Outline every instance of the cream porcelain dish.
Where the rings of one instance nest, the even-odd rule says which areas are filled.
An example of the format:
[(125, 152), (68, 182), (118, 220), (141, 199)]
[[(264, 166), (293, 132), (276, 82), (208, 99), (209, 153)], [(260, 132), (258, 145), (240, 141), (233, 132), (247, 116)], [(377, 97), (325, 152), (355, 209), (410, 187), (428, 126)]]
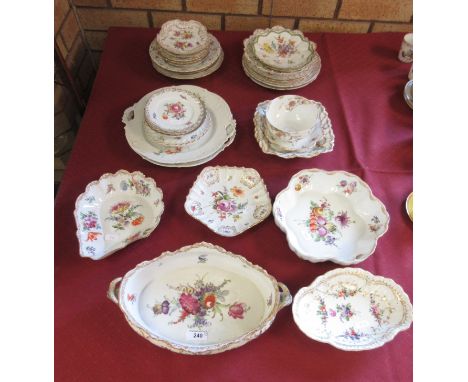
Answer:
[(108, 256), (120, 249), (135, 241), (149, 236), (158, 225), (164, 209), (163, 194), (152, 178), (146, 177), (140, 172), (136, 171), (131, 173), (125, 170), (120, 170), (114, 174), (105, 174), (98, 180), (92, 182), (86, 187), (86, 191), (79, 196), (76, 201), (74, 214), (77, 227), (76, 235), (79, 241), (80, 256), (98, 260)]
[(411, 109), (413, 109), (413, 80), (409, 80), (405, 86), (404, 91), (404, 98), (406, 102)]
[(310, 338), (314, 340), (327, 343), (341, 350), (350, 351), (371, 350), (379, 347), (390, 341), (400, 332), (409, 328), (412, 321), (412, 306), (408, 296), (399, 285), (390, 279), (374, 275), (359, 268), (342, 268), (333, 270), (319, 277), (310, 285), (299, 290), (295, 296), (292, 309), (294, 320), (301, 331)]
[(205, 167), (197, 178), (186, 199), (185, 209), (188, 214), (205, 225), (215, 233), (229, 237), (238, 235), (267, 218), (271, 212), (271, 201), (265, 185), (258, 172), (252, 168), (217, 166), (217, 167)]
[(201, 52), (206, 49), (209, 43), (208, 33), (206, 27), (199, 22), (194, 20), (184, 21), (177, 19), (165, 22), (162, 26), (161, 29), (156, 38), (159, 45), (164, 49), (173, 54), (182, 56), (187, 55), (191, 56)]
[(201, 98), (205, 105), (207, 111), (210, 115), (212, 126), (203, 136), (194, 143), (189, 145), (173, 146), (155, 145), (150, 143), (146, 138), (144, 132), (144, 106), (148, 98), (151, 97), (152, 93), (147, 94), (138, 102), (124, 111), (122, 121), (125, 125), (125, 133), (127, 141), (132, 149), (142, 157), (153, 163), (163, 166), (176, 167), (192, 162), (197, 162), (223, 150), (227, 142), (232, 142), (231, 138), (235, 135), (235, 121), (228, 105), (223, 98), (218, 95), (200, 87), (189, 85), (182, 85), (175, 87), (182, 89), (191, 91)]
[(192, 92), (182, 89), (174, 87), (166, 87), (155, 91), (148, 100), (145, 106), (145, 120), (151, 128), (158, 132), (172, 136), (179, 136), (190, 133), (197, 129), (204, 121), (206, 114), (205, 106), (198, 96)]
[(152, 260), (141, 263), (121, 277), (114, 279), (109, 286), (108, 297), (120, 307), (128, 323), (136, 332), (155, 345), (181, 354), (205, 355), (218, 353), (239, 347), (259, 336), (269, 328), (279, 310), (290, 304), (292, 299), (288, 289), (284, 284), (278, 282), (263, 269), (240, 256), (208, 243), (204, 242), (181, 248), (173, 252), (165, 252)]
[(286, 189), (282, 190), (276, 197), (273, 208), (273, 214), (277, 225), (286, 235), (289, 246), (299, 257), (312, 262), (331, 261), (341, 265), (347, 265), (360, 263), (374, 253), (379, 238), (387, 231), (390, 218), (383, 203), (375, 197), (367, 184), (355, 175), (344, 171), (333, 171), (329, 172), (317, 169), (310, 169), (301, 171), (292, 177)]
[[(319, 102), (318, 104), (320, 109), (319, 116), (320, 123), (317, 135), (313, 135), (310, 141), (304, 140), (300, 142), (303, 147), (299, 146), (299, 149), (292, 150), (288, 150), (278, 145), (279, 140), (271, 135), (266, 117), (266, 113), (271, 101), (267, 100), (258, 104), (254, 116), (254, 131), (255, 137), (261, 149), (264, 153), (278, 156), (285, 159), (298, 158), (311, 158), (332, 151), (334, 147), (334, 134), (332, 129), (331, 122), (325, 109)], [(291, 145), (296, 143), (291, 140)]]

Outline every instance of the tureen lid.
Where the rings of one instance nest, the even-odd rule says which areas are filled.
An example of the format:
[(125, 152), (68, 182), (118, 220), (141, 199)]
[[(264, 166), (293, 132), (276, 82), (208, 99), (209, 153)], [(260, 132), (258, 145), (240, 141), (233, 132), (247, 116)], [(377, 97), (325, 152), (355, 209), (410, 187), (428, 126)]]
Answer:
[(180, 135), (187, 134), (197, 129), (205, 119), (206, 111), (204, 103), (195, 93), (182, 89), (174, 87), (168, 87), (161, 89), (153, 94), (148, 100), (145, 107), (145, 119), (150, 127), (159, 132), (170, 135)]

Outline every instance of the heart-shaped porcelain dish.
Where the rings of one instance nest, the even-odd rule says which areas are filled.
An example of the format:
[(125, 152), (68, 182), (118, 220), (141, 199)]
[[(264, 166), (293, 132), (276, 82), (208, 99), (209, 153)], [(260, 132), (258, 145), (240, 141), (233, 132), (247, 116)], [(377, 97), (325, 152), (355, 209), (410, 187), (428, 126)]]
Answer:
[(259, 336), (269, 328), (279, 310), (290, 304), (292, 299), (287, 287), (277, 281), (262, 268), (249, 262), (245, 258), (208, 243), (202, 242), (170, 252), (165, 252), (151, 261), (146, 261), (138, 265), (124, 276), (113, 280), (109, 286), (108, 297), (114, 302), (118, 304), (130, 326), (139, 334), (154, 344), (178, 353), (198, 355), (218, 353), (241, 346)]
[(258, 172), (252, 168), (217, 166), (217, 167), (205, 167), (197, 178), (186, 199), (185, 209), (188, 214), (201, 222), (217, 234), (230, 237), (238, 235), (266, 219), (271, 212), (271, 201), (265, 185)]
[(145, 176), (139, 171), (131, 173), (125, 170), (120, 170), (113, 174), (103, 174), (99, 180), (92, 182), (86, 187), (86, 191), (77, 198), (74, 214), (77, 227), (76, 233), (79, 241), (80, 256), (96, 260), (101, 259), (110, 255), (120, 249), (135, 241), (149, 236), (159, 223), (164, 209), (163, 196), (162, 192), (153, 179)]
[(299, 257), (312, 262), (332, 261), (338, 264), (345, 265), (356, 264), (365, 260), (374, 252), (379, 238), (388, 230), (389, 216), (383, 203), (374, 196), (369, 186), (356, 175), (343, 171), (333, 171), (329, 172), (317, 169), (307, 169), (299, 172), (292, 177), (286, 189), (282, 190), (277, 196), (274, 203), (273, 210), (275, 221), (279, 228), (285, 232), (289, 246)]
[(145, 120), (151, 128), (158, 132), (173, 136), (178, 136), (188, 134), (199, 128), (205, 119), (206, 113), (205, 105), (198, 95), (190, 91), (176, 87), (165, 87), (154, 92), (148, 100), (145, 106)]
[(359, 268), (343, 268), (333, 270), (319, 277), (310, 285), (299, 290), (295, 296), (292, 309), (294, 320), (302, 332), (312, 339), (330, 344), (338, 349), (350, 351), (368, 350), (377, 348), (392, 340), (398, 333), (409, 328), (412, 321), (412, 306), (408, 296), (399, 285), (390, 279), (374, 275)]

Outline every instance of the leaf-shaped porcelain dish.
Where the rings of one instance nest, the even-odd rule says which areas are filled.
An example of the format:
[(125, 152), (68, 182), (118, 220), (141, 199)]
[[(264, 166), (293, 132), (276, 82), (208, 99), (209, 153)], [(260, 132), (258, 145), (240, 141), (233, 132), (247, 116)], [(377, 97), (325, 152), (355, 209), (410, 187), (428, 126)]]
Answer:
[(299, 172), (292, 177), (287, 188), (280, 192), (275, 199), (273, 210), (275, 221), (279, 228), (286, 233), (289, 246), (299, 257), (314, 262), (320, 262), (329, 260), (342, 265), (356, 264), (365, 260), (375, 251), (378, 239), (388, 230), (389, 216), (383, 203), (375, 197), (367, 184), (356, 175), (343, 171), (335, 171), (329, 172), (317, 169), (307, 169)]
[(162, 192), (153, 179), (145, 176), (140, 172), (136, 171), (131, 173), (125, 170), (120, 170), (113, 174), (103, 174), (99, 180), (92, 182), (86, 187), (86, 191), (77, 198), (74, 214), (77, 227), (76, 233), (79, 241), (80, 255), (95, 260), (101, 259), (110, 255), (120, 249), (135, 241), (149, 236), (159, 223), (164, 209), (163, 196)]
[(319, 277), (309, 286), (300, 289), (295, 296), (292, 309), (294, 320), (302, 332), (312, 339), (330, 344), (342, 350), (356, 351), (373, 349), (381, 346), (390, 341), (400, 332), (409, 328), (412, 321), (412, 306), (407, 295), (400, 286), (390, 279), (374, 275), (359, 268), (343, 268), (333, 270)]
[(251, 263), (243, 257), (229, 252), (220, 247), (202, 242), (171, 252), (165, 252), (155, 259), (141, 263), (123, 277), (113, 280), (109, 286), (108, 297), (114, 302), (118, 304), (130, 326), (139, 334), (157, 346), (179, 353), (201, 355), (218, 353), (241, 346), (260, 335), (270, 327), (278, 311), (292, 302), (287, 286), (278, 282), (263, 269)]
[(236, 236), (265, 219), (271, 212), (271, 201), (265, 185), (258, 172), (251, 168), (218, 166), (204, 168), (198, 177), (186, 198), (185, 209), (187, 213), (204, 224), (214, 232), (223, 236)]

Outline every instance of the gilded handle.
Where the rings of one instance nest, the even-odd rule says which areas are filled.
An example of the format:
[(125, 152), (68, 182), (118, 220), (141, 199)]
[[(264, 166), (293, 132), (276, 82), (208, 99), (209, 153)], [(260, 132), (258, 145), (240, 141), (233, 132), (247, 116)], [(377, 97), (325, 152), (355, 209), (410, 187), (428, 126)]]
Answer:
[(280, 282), (277, 282), (278, 287), (280, 291), (280, 300), (279, 304), (278, 311), (292, 303), (292, 297), (288, 288), (286, 285)]
[(118, 277), (111, 281), (111, 282), (108, 289), (107, 296), (111, 301), (117, 304), (119, 303), (118, 296), (119, 291), (120, 287), (120, 283), (122, 279), (122, 277)]

